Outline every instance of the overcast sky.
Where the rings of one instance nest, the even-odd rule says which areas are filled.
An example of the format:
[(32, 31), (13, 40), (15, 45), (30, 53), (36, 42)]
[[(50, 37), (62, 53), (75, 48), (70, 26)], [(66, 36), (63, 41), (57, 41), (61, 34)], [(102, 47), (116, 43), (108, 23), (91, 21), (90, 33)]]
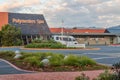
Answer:
[[(3, 12), (15, 12), (24, 13), (43, 14), (48, 23), (49, 27), (61, 27), (61, 25), (65, 27), (109, 27), (113, 26), (120, 25), (120, 0), (0, 0), (0, 11)], [(62, 21), (63, 19), (64, 23), (62, 25)]]

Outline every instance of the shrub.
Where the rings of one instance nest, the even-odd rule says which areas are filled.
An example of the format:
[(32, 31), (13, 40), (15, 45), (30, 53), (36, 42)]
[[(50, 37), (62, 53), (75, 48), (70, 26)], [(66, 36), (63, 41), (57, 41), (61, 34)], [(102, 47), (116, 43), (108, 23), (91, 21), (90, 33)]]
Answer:
[(117, 76), (113, 74), (108, 72), (109, 71), (104, 71), (106, 72), (102, 73), (95, 79), (94, 80), (120, 80), (120, 79), (118, 79), (115, 77)]
[(7, 24), (8, 25), (4, 25), (2, 28), (1, 33), (1, 42), (2, 46), (16, 46), (19, 45), (17, 46), (21, 45), (21, 32), (20, 28), (18, 28), (14, 26)]
[(89, 77), (82, 73), (81, 75), (75, 78), (75, 80), (90, 80)]
[(14, 46), (18, 46), (22, 45), (22, 40), (18, 39), (16, 39), (16, 43), (15, 41)]
[(66, 46), (59, 43), (31, 43), (25, 46), (27, 48), (66, 48)]
[(32, 43), (41, 43), (43, 41), (39, 38), (37, 38), (33, 40)]
[(24, 55), (20, 58), (23, 59), (27, 57), (31, 57), (34, 56), (39, 58), (39, 60), (41, 60), (45, 58), (46, 58), (47, 55), (50, 55), (50, 53), (38, 53), (40, 52), (36, 53), (29, 53), (23, 52), (20, 54)]
[(64, 61), (65, 66), (66, 65), (75, 66), (82, 66), (91, 65), (95, 65), (97, 63), (95, 61), (85, 56), (80, 56), (72, 55), (68, 55), (68, 56)]
[(91, 59), (86, 56), (80, 56), (79, 59), (79, 64), (82, 66), (91, 65), (95, 65), (97, 63), (95, 61)]
[(22, 56), (21, 55), (21, 59), (23, 59), (27, 57), (33, 56), (33, 53), (23, 52), (21, 52)]
[(66, 48), (66, 46), (61, 44), (62, 43), (57, 43), (53, 44), (53, 42), (50, 46), (50, 48)]
[(64, 59), (64, 65), (75, 66), (79, 66), (79, 58), (75, 55), (68, 55), (67, 58)]
[(47, 43), (57, 43), (55, 40), (51, 39), (47, 41), (49, 42)]
[(26, 57), (24, 60), (25, 62), (31, 66), (35, 67), (39, 67), (40, 66), (40, 62), (39, 57), (33, 56), (29, 56), (31, 57)]
[(112, 71), (113, 69), (114, 73), (116, 80), (120, 80), (120, 62), (113, 64)]
[(4, 58), (8, 60), (9, 58), (12, 59), (14, 58), (15, 54), (14, 52), (10, 51), (2, 51), (4, 52), (0, 52), (0, 58)]
[(53, 66), (59, 66), (63, 65), (63, 60), (64, 56), (61, 54), (56, 54), (52, 55), (53, 56), (49, 59), (50, 61), (50, 65)]
[(53, 40), (46, 40), (36, 39), (32, 41), (33, 42), (25, 46), (27, 48), (66, 48), (66, 46), (61, 44), (62, 43), (57, 42)]

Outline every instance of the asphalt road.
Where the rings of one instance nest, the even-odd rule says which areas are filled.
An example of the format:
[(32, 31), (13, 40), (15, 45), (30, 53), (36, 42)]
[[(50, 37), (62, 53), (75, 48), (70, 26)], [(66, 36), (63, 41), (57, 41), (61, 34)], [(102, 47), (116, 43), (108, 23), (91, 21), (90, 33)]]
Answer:
[(9, 74), (18, 74), (29, 73), (31, 72), (21, 71), (16, 69), (4, 61), (0, 60), (0, 75)]

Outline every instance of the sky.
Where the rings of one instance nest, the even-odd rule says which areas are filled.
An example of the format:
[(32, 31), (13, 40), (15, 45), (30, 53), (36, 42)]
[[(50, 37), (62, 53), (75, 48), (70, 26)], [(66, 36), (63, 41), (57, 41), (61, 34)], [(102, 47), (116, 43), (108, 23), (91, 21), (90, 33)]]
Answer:
[(47, 22), (49, 27), (60, 27), (62, 26), (67, 28), (80, 27), (95, 27), (106, 28), (108, 27), (120, 25), (120, 0), (0, 0), (0, 12), (7, 12), (24, 13), (39, 14), (43, 14)]

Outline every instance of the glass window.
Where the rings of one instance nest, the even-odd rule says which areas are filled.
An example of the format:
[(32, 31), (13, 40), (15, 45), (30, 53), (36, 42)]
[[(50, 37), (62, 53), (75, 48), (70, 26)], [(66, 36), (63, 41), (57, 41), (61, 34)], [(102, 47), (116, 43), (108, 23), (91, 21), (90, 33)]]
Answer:
[(59, 37), (56, 37), (56, 40), (59, 40)]
[(64, 41), (69, 41), (69, 38), (63, 38)]

